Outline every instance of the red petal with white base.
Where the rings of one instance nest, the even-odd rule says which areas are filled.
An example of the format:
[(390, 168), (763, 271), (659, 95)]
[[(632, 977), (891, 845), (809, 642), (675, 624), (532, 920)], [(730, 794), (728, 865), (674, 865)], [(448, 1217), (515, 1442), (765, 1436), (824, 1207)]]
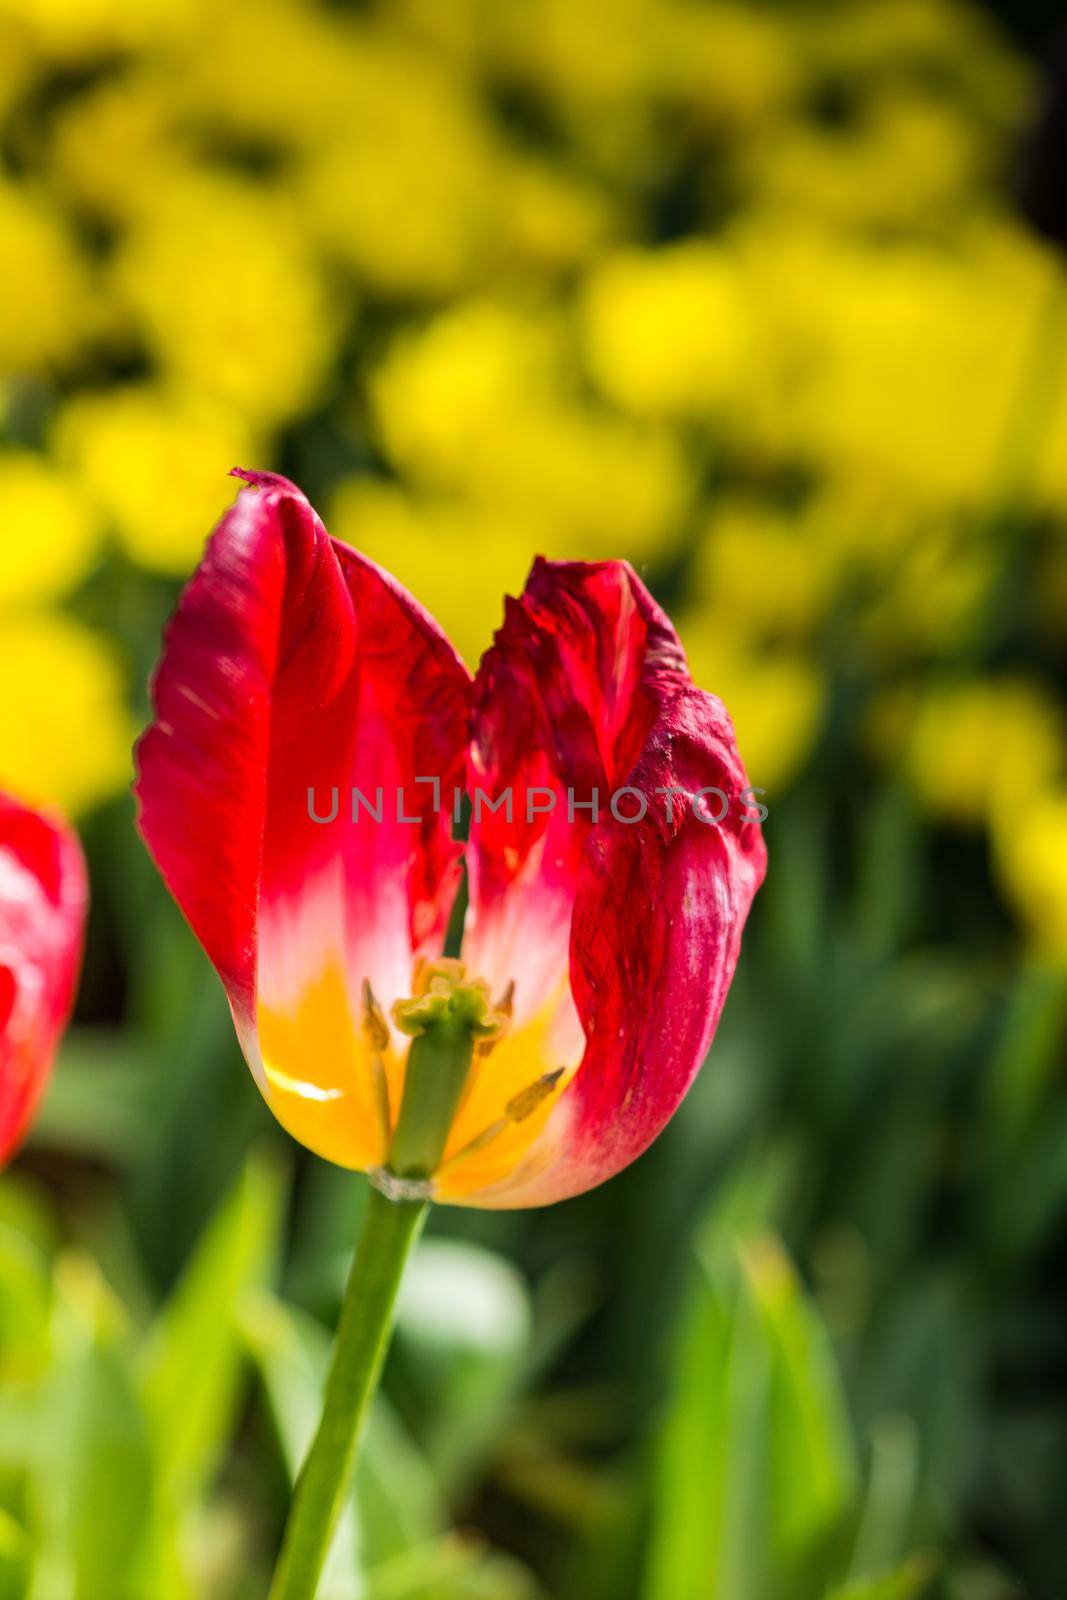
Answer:
[[(499, 991), (514, 981), (517, 1022), (541, 1008), (546, 989), (566, 975), (571, 918), (578, 872), (596, 808), (607, 813), (613, 791), (625, 785), (657, 715), (660, 699), (689, 682), (683, 650), (668, 620), (626, 563), (553, 563), (537, 559), (521, 599), (506, 602), (505, 622), (479, 668), (474, 691), (474, 743), (469, 782), (474, 806), (468, 857), (470, 909), (463, 950), (469, 966)], [(504, 793), (511, 795), (510, 812), (490, 809)]]
[(460, 869), (447, 808), (434, 812), (432, 789), (419, 778), (439, 778), (445, 795), (461, 778), (469, 710), (469, 676), (448, 641), (413, 598), (381, 570), (329, 536), (304, 496), (283, 478), (243, 473), (252, 482), (217, 528), (169, 626), (153, 690), (156, 718), (138, 746), (139, 826), (158, 867), (226, 986), (245, 1053), (274, 1111), (299, 1139), (341, 1164), (363, 1167), (383, 1157), (361, 1026), (361, 990), (366, 979), (383, 1009), (410, 990), (413, 960), (440, 952)]
[(28, 808), (0, 793), (0, 1163), (9, 1158), (27, 1131), (47, 1079), (73, 1004), (81, 958), (87, 903), (87, 884), (83, 857), (77, 838), (61, 819)]
[[(668, 620), (626, 563), (537, 563), (521, 601), (509, 603), (505, 623), (479, 673), (475, 693), (476, 770), (491, 797), (513, 786), (513, 820), (485, 811), (470, 844), (472, 928), (463, 948), (469, 965), (500, 988), (516, 982), (516, 1035), (549, 1005), (561, 1013), (536, 1065), (542, 1073), (564, 1068), (554, 1100), (542, 1107), (543, 1124), (517, 1161), (494, 1161), (495, 1142), (442, 1176), (441, 1197), (475, 1205), (509, 1207), (554, 1202), (600, 1183), (641, 1154), (673, 1114), (707, 1053), (737, 959), (742, 927), (766, 866), (762, 834), (743, 804), (747, 781), (722, 702), (693, 687), (679, 642)], [(557, 794), (555, 809), (530, 823), (523, 799), (532, 784)], [(722, 807), (716, 796), (695, 807), (687, 797), (712, 787), (728, 796), (728, 810), (720, 823), (710, 820)], [(597, 789), (601, 816), (567, 808), (567, 794), (586, 802)], [(638, 792), (618, 798), (614, 815), (610, 797), (625, 787)]]

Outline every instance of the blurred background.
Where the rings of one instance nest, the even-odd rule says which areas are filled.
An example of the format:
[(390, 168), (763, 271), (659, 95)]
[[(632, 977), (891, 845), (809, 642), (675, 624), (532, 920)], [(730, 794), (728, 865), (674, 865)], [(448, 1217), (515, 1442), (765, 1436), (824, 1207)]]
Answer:
[(323, 1593), (329, 1600), (1062, 1600), (1067, 1593), (1067, 730), (1067, 436), (1064, 111), (1045, 81), (1054, 8), (901, 0), (829, 4), (719, 0), (228, 0), (0, 0), (0, 786), (69, 811), (90, 852), (94, 905), (80, 1009), (31, 1144), (0, 1181), (0, 1595), (5, 1600), (250, 1600), (263, 1595), (292, 1471), (314, 1419), (327, 1344), (364, 1185), (297, 1150), (272, 1124), (240, 1059), (221, 991), (131, 831), (130, 754), (162, 625), (231, 491), (231, 464), (280, 468), (306, 489), (334, 532), (386, 564), (432, 609), (474, 665), (534, 555), (630, 558), (678, 621), (698, 681), (727, 699), (752, 781), (767, 790), (770, 865), (711, 1062), (660, 1143), (607, 1188), (552, 1210), (507, 1216), (438, 1210), (411, 1273), (384, 1395)]

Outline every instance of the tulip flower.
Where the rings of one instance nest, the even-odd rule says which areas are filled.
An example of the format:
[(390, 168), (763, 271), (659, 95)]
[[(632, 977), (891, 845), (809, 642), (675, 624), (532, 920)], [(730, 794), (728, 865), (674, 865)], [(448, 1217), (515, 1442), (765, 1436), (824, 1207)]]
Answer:
[[(222, 979), (245, 1057), (274, 1115), (299, 1141), (334, 1163), (368, 1172), (376, 1186), (344, 1309), (322, 1430), (302, 1475), (274, 1597), (312, 1595), (337, 1494), (336, 1438), (350, 1424), (350, 1446), (375, 1378), (402, 1261), (427, 1200), (487, 1207), (536, 1206), (581, 1193), (635, 1160), (671, 1117), (704, 1059), (732, 977), (746, 915), (764, 869), (764, 844), (727, 713), (719, 701), (693, 685), (673, 626), (625, 562), (537, 562), (473, 679), (431, 617), (385, 572), (328, 534), (303, 494), (278, 476), (239, 472), (249, 482), (218, 526), (168, 628), (153, 691), (156, 717), (138, 746), (139, 827), (160, 871)], [(458, 955), (445, 952), (465, 855), (468, 901)], [(454, 838), (458, 796), (471, 812), (466, 848)]]
[(81, 958), (87, 902), (87, 886), (83, 856), (75, 834), (59, 819), (32, 809), (0, 793), (0, 1165), (10, 1158), (26, 1134), (48, 1079), (56, 1050), (72, 1010)]

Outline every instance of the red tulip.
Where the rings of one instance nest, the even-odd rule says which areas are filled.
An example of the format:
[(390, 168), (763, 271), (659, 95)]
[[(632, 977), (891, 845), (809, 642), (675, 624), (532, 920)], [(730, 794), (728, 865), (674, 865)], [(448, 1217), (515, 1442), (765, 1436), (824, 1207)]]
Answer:
[(46, 1083), (57, 1048), (72, 1009), (80, 964), (87, 902), (87, 888), (83, 856), (76, 836), (60, 819), (35, 811), (0, 793), (0, 1165), (10, 1157), (26, 1133)]
[[(436, 623), (387, 573), (328, 535), (307, 500), (283, 478), (241, 473), (250, 483), (218, 526), (169, 626), (153, 690), (156, 718), (138, 746), (139, 826), (160, 871), (224, 982), (244, 1052), (269, 1106), (295, 1137), (335, 1163), (372, 1172), (387, 1187), (405, 1078), (405, 1036), (461, 992), (476, 1054), (447, 1109), (447, 1142), (419, 1190), (445, 1201), (505, 1208), (554, 1201), (594, 1186), (639, 1156), (674, 1112), (704, 1059), (735, 967), (744, 920), (764, 870), (765, 852), (728, 716), (718, 699), (694, 687), (673, 626), (626, 563), (536, 563), (473, 681)], [(454, 793), (470, 795), (469, 890), (461, 963), (440, 961), (465, 847), (452, 839)]]

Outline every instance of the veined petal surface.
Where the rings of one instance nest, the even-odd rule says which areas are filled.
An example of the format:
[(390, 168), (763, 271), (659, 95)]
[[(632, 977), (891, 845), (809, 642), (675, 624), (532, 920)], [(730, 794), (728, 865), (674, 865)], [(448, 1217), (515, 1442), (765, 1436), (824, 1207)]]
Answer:
[(171, 622), (153, 689), (156, 717), (138, 748), (140, 827), (158, 866), (226, 986), (245, 1053), (274, 1112), (300, 1141), (342, 1165), (365, 1167), (384, 1159), (389, 1105), (395, 1115), (400, 1070), (394, 1047), (376, 1047), (363, 1000), (368, 985), (380, 1016), (409, 991), (414, 960), (439, 954), (460, 868), (447, 804), (434, 811), (432, 778), (446, 795), (461, 778), (469, 710), (469, 676), (447, 640), (419, 604), (384, 572), (329, 536), (302, 493), (274, 475), (248, 474), (251, 483), (217, 527)]
[[(536, 563), (522, 599), (508, 603), (505, 620), (475, 684), (473, 777), (494, 801), (510, 790), (512, 811), (475, 807), (468, 855), (472, 899), (463, 957), (501, 993), (514, 984), (514, 1030), (479, 1067), (452, 1138), (437, 1189), (442, 1199), (477, 1205), (512, 1206), (547, 1203), (593, 1186), (634, 1160), (672, 1115), (705, 1056), (734, 970), (745, 917), (766, 865), (762, 835), (744, 801), (747, 780), (722, 702), (692, 685), (680, 644), (665, 615), (626, 563)], [(535, 1109), (520, 1119), (507, 1112), (524, 1085), (546, 1084)]]

